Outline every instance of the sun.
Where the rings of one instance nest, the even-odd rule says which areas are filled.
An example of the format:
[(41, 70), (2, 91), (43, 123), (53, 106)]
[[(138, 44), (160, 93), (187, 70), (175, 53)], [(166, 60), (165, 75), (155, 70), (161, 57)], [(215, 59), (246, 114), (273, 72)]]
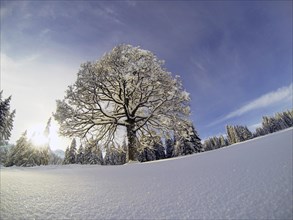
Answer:
[(35, 124), (29, 128), (27, 133), (28, 135), (29, 140), (31, 140), (34, 145), (37, 146), (42, 146), (49, 143), (49, 139), (43, 134), (45, 129), (44, 125), (40, 124)]
[(63, 149), (66, 142), (65, 140), (64, 142), (64, 138), (60, 137), (58, 133), (58, 126), (56, 122), (52, 120), (51, 125), (49, 129), (49, 134), (48, 136), (44, 135), (45, 125), (43, 124), (36, 124), (30, 127), (30, 129), (28, 129), (28, 137), (36, 147), (41, 147), (47, 145), (52, 149), (50, 150)]
[(43, 146), (48, 144), (49, 142), (48, 138), (46, 137), (42, 134), (38, 133), (39, 134), (34, 135), (32, 139), (32, 142), (37, 146)]

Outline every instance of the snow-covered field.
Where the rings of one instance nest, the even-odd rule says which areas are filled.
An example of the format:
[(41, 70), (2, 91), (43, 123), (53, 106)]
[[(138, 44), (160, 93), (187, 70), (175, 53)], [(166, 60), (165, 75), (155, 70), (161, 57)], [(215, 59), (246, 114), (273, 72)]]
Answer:
[(221, 149), (176, 159), (140, 164), (129, 164), (121, 166), (84, 166), (78, 165), (25, 168), (1, 168), (1, 219), (292, 219), (293, 206), (292, 171), (292, 128), (283, 131)]

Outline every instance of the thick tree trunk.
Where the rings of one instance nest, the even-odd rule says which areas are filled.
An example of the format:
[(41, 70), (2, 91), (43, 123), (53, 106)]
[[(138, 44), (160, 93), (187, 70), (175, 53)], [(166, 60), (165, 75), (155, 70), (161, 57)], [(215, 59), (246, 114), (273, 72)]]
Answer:
[(134, 130), (135, 127), (134, 124), (131, 124), (127, 126), (127, 130), (128, 146), (128, 160), (131, 161), (136, 161), (137, 159), (137, 147), (136, 132)]

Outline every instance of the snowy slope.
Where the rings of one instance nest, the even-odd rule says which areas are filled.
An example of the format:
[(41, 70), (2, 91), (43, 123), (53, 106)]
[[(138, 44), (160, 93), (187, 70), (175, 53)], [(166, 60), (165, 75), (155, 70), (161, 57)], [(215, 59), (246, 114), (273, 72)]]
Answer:
[(292, 128), (277, 133), (217, 150), (176, 159), (140, 164), (131, 164), (120, 166), (84, 166), (78, 165), (25, 168), (1, 168), (1, 219), (121, 219), (260, 219), (292, 219), (292, 193)]

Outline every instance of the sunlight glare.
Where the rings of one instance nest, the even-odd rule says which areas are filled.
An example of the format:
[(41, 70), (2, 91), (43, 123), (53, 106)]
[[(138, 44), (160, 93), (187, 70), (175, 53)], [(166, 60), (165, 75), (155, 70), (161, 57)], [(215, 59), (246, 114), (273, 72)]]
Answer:
[(65, 147), (63, 146), (67, 146), (67, 140), (59, 136), (58, 131), (58, 124), (53, 120), (52, 119), (51, 124), (49, 131), (49, 135), (47, 138), (44, 134), (45, 126), (44, 124), (37, 124), (33, 125), (29, 130), (28, 128), (28, 138), (37, 146), (43, 146), (47, 144), (50, 146), (51, 150), (62, 149)]
[(28, 137), (32, 142), (34, 145), (39, 146), (43, 146), (49, 143), (49, 141), (47, 137), (43, 134), (45, 128), (44, 126), (40, 124), (37, 124), (33, 126), (28, 130)]

